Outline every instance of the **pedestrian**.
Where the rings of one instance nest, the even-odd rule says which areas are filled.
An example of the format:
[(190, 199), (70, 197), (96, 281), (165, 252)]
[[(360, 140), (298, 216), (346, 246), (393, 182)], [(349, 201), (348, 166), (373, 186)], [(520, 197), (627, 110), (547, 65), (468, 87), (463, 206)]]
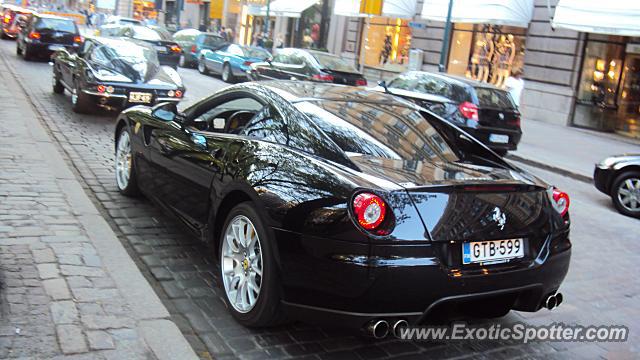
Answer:
[(516, 69), (511, 72), (511, 76), (506, 79), (504, 83), (504, 87), (510, 94), (513, 100), (518, 107), (520, 107), (521, 101), (521, 94), (525, 86), (524, 79), (522, 79), (523, 73), (522, 69)]
[(229, 41), (228, 34), (224, 26), (222, 26), (220, 31), (219, 34), (225, 42)]

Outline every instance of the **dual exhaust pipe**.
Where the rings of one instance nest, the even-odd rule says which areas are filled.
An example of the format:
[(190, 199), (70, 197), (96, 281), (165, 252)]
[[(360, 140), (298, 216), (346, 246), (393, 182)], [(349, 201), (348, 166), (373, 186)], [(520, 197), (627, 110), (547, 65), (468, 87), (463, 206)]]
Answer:
[(559, 292), (555, 292), (557, 293), (550, 294), (546, 299), (543, 305), (549, 310), (551, 310), (557, 307), (561, 304), (563, 300), (563, 294)]
[(391, 323), (386, 320), (382, 319), (373, 320), (366, 325), (364, 330), (367, 335), (373, 337), (377, 339), (382, 339), (388, 336), (390, 332), (394, 336), (399, 338), (401, 335), (401, 330), (408, 328), (408, 323), (405, 319), (400, 319), (396, 320)]

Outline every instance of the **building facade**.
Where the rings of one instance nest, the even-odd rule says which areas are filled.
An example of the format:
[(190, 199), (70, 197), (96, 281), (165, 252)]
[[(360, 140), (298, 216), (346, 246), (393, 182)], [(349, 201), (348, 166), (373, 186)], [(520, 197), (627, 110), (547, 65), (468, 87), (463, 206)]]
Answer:
[[(469, 21), (453, 23), (449, 42), (444, 46), (446, 58), (445, 71), (501, 86), (514, 70), (524, 70), (525, 87), (521, 107), (523, 118), (614, 132), (633, 137), (640, 137), (640, 37), (606, 34), (607, 30), (596, 29), (597, 33), (587, 28), (576, 30), (551, 24), (559, 0), (513, 0), (508, 12), (518, 10), (529, 17), (524, 24), (517, 19), (500, 18), (500, 11), (491, 8), (492, 19), (483, 18), (474, 23), (471, 15), (460, 16)], [(336, 15), (330, 33), (334, 34), (328, 49), (360, 64), (368, 79), (385, 79), (410, 69), (438, 71), (445, 32), (445, 22), (425, 18), (425, 6), (438, 7), (449, 0), (386, 0), (414, 7), (413, 16), (398, 17), (386, 16), (361, 17)], [(481, 4), (486, 1), (453, 0), (464, 5), (470, 13), (482, 14)], [(617, 1), (628, 7), (629, 17), (638, 11), (639, 6), (623, 1)], [(620, 14), (614, 0), (601, 5), (605, 9)], [(409, 64), (413, 52), (419, 60), (418, 66)], [(446, 17), (446, 7), (435, 10), (442, 17)], [(616, 33), (614, 19), (611, 33)], [(579, 3), (582, 8), (591, 1)]]

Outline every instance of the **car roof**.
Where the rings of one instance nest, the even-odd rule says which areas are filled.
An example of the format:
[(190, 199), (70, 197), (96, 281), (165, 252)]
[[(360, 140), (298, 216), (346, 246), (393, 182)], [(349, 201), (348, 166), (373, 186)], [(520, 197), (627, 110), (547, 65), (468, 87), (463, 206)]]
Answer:
[(55, 15), (51, 14), (35, 13), (34, 14), (35, 18), (36, 17), (48, 19), (52, 19), (63, 20), (74, 21), (73, 19)]
[[(360, 102), (375, 103), (413, 108), (418, 108), (415, 104), (392, 95), (368, 90), (358, 87), (334, 84), (328, 84), (305, 81), (263, 81), (256, 84), (264, 86), (286, 98), (289, 102), (295, 102), (309, 100), (336, 101), (347, 102)], [(248, 86), (255, 86), (254, 83), (247, 83)]]
[(443, 80), (455, 85), (462, 86), (470, 86), (474, 88), (492, 88), (492, 89), (504, 91), (504, 90), (497, 87), (492, 84), (482, 82), (465, 77), (451, 74), (431, 72), (427, 71), (412, 71), (413, 73), (426, 74), (430, 76), (436, 77)]
[(173, 35), (178, 34), (192, 34), (197, 35), (202, 33), (202, 32), (196, 29), (190, 28), (188, 29), (183, 29), (178, 31)]

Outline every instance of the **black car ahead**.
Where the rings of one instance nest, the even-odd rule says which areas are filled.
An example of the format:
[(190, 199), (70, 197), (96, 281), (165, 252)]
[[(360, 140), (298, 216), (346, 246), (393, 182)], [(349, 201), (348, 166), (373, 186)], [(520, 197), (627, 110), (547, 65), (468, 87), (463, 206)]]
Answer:
[(79, 32), (78, 28), (72, 19), (49, 15), (35, 13), (26, 20), (17, 36), (16, 47), (16, 53), (23, 56), (25, 60), (37, 57), (49, 57), (56, 51), (65, 48), (78, 48), (82, 43), (83, 39)]
[(509, 150), (516, 150), (522, 135), (520, 124), (520, 112), (508, 92), (492, 85), (457, 76), (419, 71), (411, 71), (402, 74), (386, 83), (382, 82), (374, 91), (388, 92), (412, 101), (421, 106), (432, 111), (457, 125), (495, 151), (501, 155), (505, 155)]
[(640, 218), (640, 154), (623, 154), (625, 155), (613, 156), (605, 159), (596, 164), (594, 172), (594, 182), (597, 189), (610, 196), (615, 207), (622, 214), (633, 217)]
[(253, 63), (247, 77), (252, 80), (267, 80), (271, 79), (294, 80), (302, 80), (358, 86), (366, 86), (368, 81), (358, 72), (351, 61), (329, 53), (304, 49), (288, 48), (283, 49), (278, 49), (275, 53), (272, 60), (264, 62)]
[(53, 68), (53, 92), (62, 94), (65, 89), (71, 93), (73, 110), (82, 113), (89, 112), (97, 106), (109, 109), (122, 108), (140, 104), (150, 105), (160, 102), (179, 102), (183, 97), (185, 90), (180, 77), (175, 70), (160, 65), (155, 51), (150, 45), (143, 43), (136, 43), (124, 40), (104, 38), (87, 38), (80, 50), (76, 53), (63, 49), (56, 52), (52, 58)]
[(248, 326), (273, 325), (285, 314), (359, 327), (367, 325), (373, 335), (384, 336), (391, 329), (419, 322), (429, 316), (456, 310), (469, 315), (500, 316), (512, 309), (531, 311), (554, 307), (563, 300), (558, 290), (568, 270), (570, 255), (568, 196), (500, 158), (475, 139), (461, 136), (460, 129), (411, 103), (386, 95), (357, 88), (297, 81), (247, 83), (228, 87), (178, 113), (174, 105), (130, 108), (119, 115), (115, 131), (116, 184), (124, 195), (145, 194), (184, 222), (193, 233), (213, 246), (213, 259), (217, 258), (221, 293), (235, 319)]
[(157, 27), (153, 28), (139, 25), (125, 24), (121, 25), (117, 24), (111, 24), (100, 27), (100, 36), (128, 38), (138, 42), (145, 42), (151, 45), (156, 50), (159, 61), (161, 65), (168, 65), (176, 70), (183, 50), (173, 39), (170, 33)]

